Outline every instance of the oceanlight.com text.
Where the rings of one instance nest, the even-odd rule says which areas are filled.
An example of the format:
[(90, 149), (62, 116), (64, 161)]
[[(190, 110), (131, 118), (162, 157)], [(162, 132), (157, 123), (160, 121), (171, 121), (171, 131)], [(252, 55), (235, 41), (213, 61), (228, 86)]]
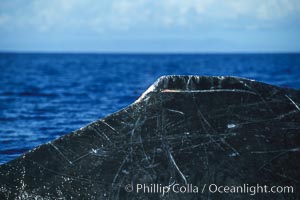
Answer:
[(233, 185), (229, 186), (213, 184), (204, 184), (200, 186), (191, 184), (182, 185), (178, 184), (167, 185), (157, 184), (137, 184), (135, 185), (129, 184), (125, 186), (125, 190), (128, 192), (142, 193), (147, 194), (160, 194), (164, 195), (168, 193), (183, 193), (181, 194), (189, 193), (193, 193), (195, 194), (208, 192), (214, 194), (214, 193), (227, 194), (247, 194), (251, 195), (262, 194), (274, 194), (278, 193), (289, 194), (294, 193), (294, 186), (274, 186), (262, 185), (258, 184), (254, 185), (245, 184), (239, 185)]

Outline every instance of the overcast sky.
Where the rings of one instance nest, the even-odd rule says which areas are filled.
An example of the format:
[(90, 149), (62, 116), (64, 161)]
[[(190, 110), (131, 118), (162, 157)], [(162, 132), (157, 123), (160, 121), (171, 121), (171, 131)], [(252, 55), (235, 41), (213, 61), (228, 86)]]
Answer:
[(300, 0), (48, 0), (0, 0), (0, 51), (28, 51), (91, 52), (291, 52), (300, 51)]

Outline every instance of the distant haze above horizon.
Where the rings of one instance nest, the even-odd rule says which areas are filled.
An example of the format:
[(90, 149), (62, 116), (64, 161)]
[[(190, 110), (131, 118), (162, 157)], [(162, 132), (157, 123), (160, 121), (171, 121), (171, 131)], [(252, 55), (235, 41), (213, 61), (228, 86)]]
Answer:
[(25, 1), (13, 0), (0, 0), (0, 52), (124, 52), (151, 52), (155, 53), (170, 52), (219, 52), (223, 53), (238, 52), (300, 52), (300, 0), (230, 0), (226, 1), (208, 0), (166, 0), (162, 1), (140, 0), (87, 0), (83, 1), (77, 0), (54, 0), (50, 1), (34, 0)]

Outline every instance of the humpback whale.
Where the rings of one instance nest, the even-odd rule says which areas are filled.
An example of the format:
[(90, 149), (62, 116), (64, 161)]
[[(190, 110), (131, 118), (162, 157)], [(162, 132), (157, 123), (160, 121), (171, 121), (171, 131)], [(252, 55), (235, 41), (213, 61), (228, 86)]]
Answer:
[(156, 81), (141, 97), (132, 104), (121, 110), (52, 141), (37, 147), (17, 158), (0, 166), (0, 199), (137, 199), (299, 199), (300, 163), (300, 91), (280, 87), (242, 78), (217, 76), (163, 76)]

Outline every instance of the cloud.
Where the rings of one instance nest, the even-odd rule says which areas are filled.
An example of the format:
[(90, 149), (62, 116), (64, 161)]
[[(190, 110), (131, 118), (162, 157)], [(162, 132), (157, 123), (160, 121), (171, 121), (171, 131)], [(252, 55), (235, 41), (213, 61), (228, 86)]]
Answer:
[(9, 19), (10, 18), (6, 15), (0, 15), (0, 26), (6, 24), (6, 23)]
[(54, 0), (50, 1), (36, 0), (29, 1), (29, 4), (20, 4), (20, 1), (4, 1), (0, 5), (1, 12), (5, 12), (5, 15), (0, 15), (0, 26), (28, 26), (41, 32), (48, 31), (58, 28), (65, 29), (63, 28), (78, 29), (83, 28), (100, 32), (111, 31), (127, 31), (133, 28), (145, 27), (146, 26), (151, 27), (164, 28), (188, 26), (200, 26), (204, 24), (215, 23), (227, 24), (235, 20), (244, 19), (254, 24), (236, 23), (241, 27), (257, 26), (266, 22), (271, 22), (298, 15), (300, 11), (300, 1), (296, 0), (266, 0), (262, 1), (258, 0), (229, 0), (225, 1), (211, 0), (166, 0), (162, 1), (140, 0), (104, 0), (100, 1), (96, 0)]
[[(207, 49), (211, 48), (212, 41), (218, 41), (215, 46), (218, 51), (217, 44), (224, 48), (231, 48), (234, 44), (241, 49), (249, 45), (253, 47), (266, 43), (265, 47), (275, 47), (279, 49), (283, 46), (286, 50), (290, 46), (296, 49), (298, 43), (292, 42), (300, 33), (300, 0), (228, 0), (224, 1), (216, 0), (164, 0), (160, 1), (150, 0), (55, 0), (48, 1), (40, 0), (21, 1), (17, 0), (0, 0), (0, 48), (5, 49), (31, 48), (38, 49), (43, 48), (62, 49), (88, 49), (93, 46), (93, 49), (118, 49), (123, 45), (125, 49), (133, 49), (139, 47), (153, 46), (158, 49), (178, 46), (178, 49), (190, 48), (194, 43), (194, 48), (202, 48), (201, 44)], [(163, 41), (169, 41), (165, 46)], [(210, 41), (208, 45), (205, 41)]]

